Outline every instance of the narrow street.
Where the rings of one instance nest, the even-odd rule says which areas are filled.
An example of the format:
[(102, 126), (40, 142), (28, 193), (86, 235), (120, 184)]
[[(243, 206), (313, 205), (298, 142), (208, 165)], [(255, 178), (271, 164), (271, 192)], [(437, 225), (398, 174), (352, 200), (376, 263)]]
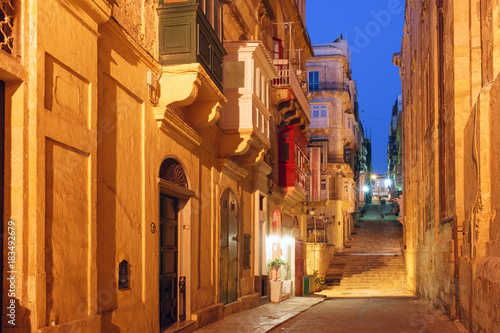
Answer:
[(346, 332), (382, 332), (386, 333), (395, 332), (437, 332), (442, 333), (461, 332), (453, 322), (438, 309), (434, 309), (432, 305), (422, 300), (412, 297), (378, 297), (374, 298), (335, 298), (326, 300), (270, 331), (271, 332), (333, 332), (337, 333)]
[(270, 303), (257, 308), (232, 315), (198, 331), (204, 333), (229, 331), (234, 332), (411, 332), (467, 332), (461, 325), (452, 321), (444, 314), (442, 309), (435, 306), (404, 291), (404, 264), (402, 252), (402, 225), (392, 213), (392, 204), (380, 205), (373, 204), (367, 206), (363, 215), (356, 224), (343, 252), (335, 254), (326, 277), (327, 286), (325, 290), (316, 293), (310, 297), (296, 297), (277, 304)]

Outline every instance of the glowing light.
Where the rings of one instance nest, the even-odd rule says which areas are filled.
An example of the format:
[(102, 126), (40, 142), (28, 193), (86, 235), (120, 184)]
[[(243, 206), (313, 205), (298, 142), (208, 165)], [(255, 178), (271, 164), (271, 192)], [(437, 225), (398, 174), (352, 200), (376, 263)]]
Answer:
[(391, 184), (391, 180), (390, 179), (386, 179), (385, 182), (386, 187), (389, 187)]
[(365, 193), (369, 191), (371, 189), (366, 185), (365, 184), (362, 188), (363, 192), (365, 192)]
[(272, 244), (279, 243), (280, 241), (280, 237), (276, 235), (271, 235), (267, 237), (268, 242)]
[(282, 246), (289, 245), (293, 244), (295, 241), (296, 240), (292, 237), (286, 236), (281, 239), (281, 244)]
[(377, 175), (372, 175), (371, 178), (372, 179), (374, 180), (377, 179)]

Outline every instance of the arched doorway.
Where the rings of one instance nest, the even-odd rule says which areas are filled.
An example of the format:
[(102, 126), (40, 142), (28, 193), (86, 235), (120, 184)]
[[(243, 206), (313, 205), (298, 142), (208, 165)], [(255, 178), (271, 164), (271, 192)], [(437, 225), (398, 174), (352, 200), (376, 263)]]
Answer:
[(238, 214), (239, 214), (237, 198), (230, 189), (226, 189), (223, 193), (220, 201), (221, 209), (220, 249), (220, 303), (227, 304), (237, 301), (238, 297), (238, 273), (239, 269), (238, 260), (238, 251), (239, 229)]
[(171, 158), (166, 158), (160, 166), (159, 177), (160, 196), (159, 199), (159, 297), (160, 327), (167, 327), (179, 320), (185, 320), (185, 307), (179, 307), (179, 301), (183, 305), (185, 304), (184, 298), (179, 297), (179, 247), (180, 249), (178, 224), (179, 216), (179, 200), (189, 198), (192, 191), (188, 190), (188, 184), (186, 175), (180, 163)]

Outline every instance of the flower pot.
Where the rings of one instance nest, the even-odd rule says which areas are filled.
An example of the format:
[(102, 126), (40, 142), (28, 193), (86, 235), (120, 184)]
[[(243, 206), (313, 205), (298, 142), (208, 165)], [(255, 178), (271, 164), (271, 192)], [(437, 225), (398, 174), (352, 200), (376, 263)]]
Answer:
[(272, 303), (278, 303), (281, 301), (282, 283), (284, 283), (280, 280), (271, 280), (270, 283), (270, 299)]

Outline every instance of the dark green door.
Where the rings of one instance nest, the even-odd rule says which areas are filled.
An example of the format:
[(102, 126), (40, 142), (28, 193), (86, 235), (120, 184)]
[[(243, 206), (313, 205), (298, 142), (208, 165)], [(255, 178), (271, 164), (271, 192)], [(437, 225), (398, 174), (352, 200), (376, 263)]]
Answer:
[(178, 199), (166, 196), (161, 194), (160, 199), (160, 261), (159, 265), (160, 271), (160, 326), (165, 327), (177, 321), (177, 278), (178, 256)]
[(220, 302), (225, 304), (237, 301), (238, 297), (238, 233), (239, 229), (238, 220), (238, 206), (236, 197), (230, 189), (226, 189), (221, 198), (221, 233), (220, 244), (221, 248), (220, 253)]

